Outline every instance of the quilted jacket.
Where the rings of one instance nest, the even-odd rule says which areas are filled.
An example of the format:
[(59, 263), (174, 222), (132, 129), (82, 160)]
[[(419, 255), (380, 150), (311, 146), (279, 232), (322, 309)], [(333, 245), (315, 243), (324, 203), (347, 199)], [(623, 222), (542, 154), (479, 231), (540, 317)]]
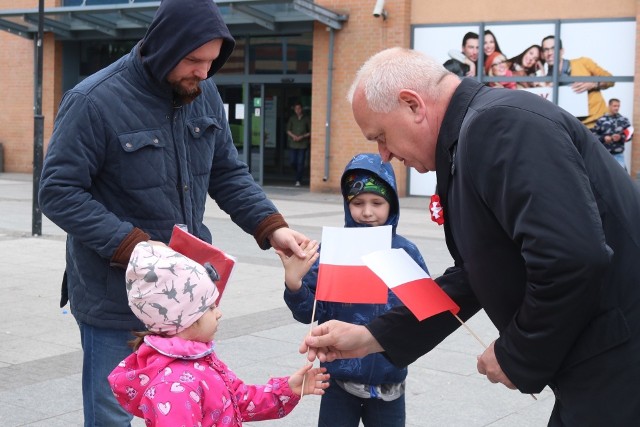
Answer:
[[(208, 40), (223, 38), (220, 56), (212, 64), (209, 75), (219, 69), (231, 53), (234, 43), (215, 3), (205, 1), (163, 1), (145, 38), (126, 56), (86, 79), (63, 96), (44, 164), (39, 194), (40, 207), (45, 215), (67, 232), (66, 281), (71, 309), (77, 320), (95, 326), (120, 329), (139, 329), (143, 326), (130, 311), (127, 303), (123, 268), (110, 265), (110, 259), (123, 241), (136, 227), (147, 233), (152, 240), (168, 242), (174, 223), (186, 224), (190, 232), (208, 242), (212, 240), (211, 232), (203, 223), (207, 193), (247, 233), (253, 234), (264, 219), (278, 212), (253, 179), (233, 144), (220, 95), (211, 77), (200, 83), (202, 93), (191, 102), (184, 104), (174, 97), (166, 76), (182, 58)], [(264, 249), (269, 242), (259, 242)]]

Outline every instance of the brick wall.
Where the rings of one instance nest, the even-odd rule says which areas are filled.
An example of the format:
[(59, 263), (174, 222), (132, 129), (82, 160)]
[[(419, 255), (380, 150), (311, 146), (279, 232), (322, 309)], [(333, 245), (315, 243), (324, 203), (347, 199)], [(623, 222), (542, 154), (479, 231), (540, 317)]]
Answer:
[[(3, 104), (0, 108), (0, 141), (4, 146), (4, 172), (31, 172), (33, 167), (34, 118), (34, 82), (35, 70), (34, 65), (35, 45), (33, 40), (22, 37), (0, 30), (0, 74), (4, 83), (2, 84)], [(45, 33), (43, 52), (43, 81), (42, 112), (45, 118), (44, 143), (46, 144), (51, 135), (56, 107), (61, 95), (61, 64), (53, 35)], [(38, 0), (0, 0), (0, 9), (38, 9)], [(59, 1), (45, 1), (45, 7), (55, 7)]]
[[(375, 0), (316, 0), (319, 4), (335, 11), (349, 15), (349, 20), (334, 35), (333, 86), (331, 96), (327, 96), (329, 33), (324, 25), (316, 23), (314, 33), (312, 107), (313, 127), (311, 157), (311, 191), (330, 192), (338, 191), (338, 181), (345, 165), (356, 152), (376, 152), (376, 145), (365, 140), (353, 119), (350, 107), (345, 97), (357, 69), (371, 55), (385, 48), (395, 46), (410, 46), (411, 24), (477, 22), (482, 20), (573, 19), (600, 17), (640, 17), (640, 0), (619, 0), (602, 9), (598, 0), (576, 0), (560, 4), (553, 0), (538, 0), (524, 4), (506, 4), (500, 0), (487, 0), (481, 4), (473, 0), (462, 0), (454, 7), (436, 0), (387, 0), (385, 7), (389, 15), (387, 20), (372, 17)], [(4, 102), (0, 106), (0, 141), (4, 146), (4, 170), (8, 172), (31, 172), (33, 157), (33, 106), (34, 42), (0, 30), (0, 72)], [(52, 131), (57, 106), (62, 96), (62, 55), (60, 43), (54, 43), (52, 34), (46, 34), (44, 46), (43, 86), (43, 114), (45, 118), (44, 144), (45, 148)], [(37, 9), (38, 0), (0, 0), (0, 9)], [(632, 143), (632, 176), (640, 178), (640, 137), (636, 137)], [(394, 161), (400, 195), (406, 194), (406, 170), (402, 165)], [(331, 119), (328, 158), (325, 158), (327, 104), (331, 101)], [(640, 98), (635, 96), (633, 126), (640, 130)], [(640, 76), (640, 43), (636, 43), (636, 76)], [(62, 0), (45, 0), (45, 7), (59, 6)], [(640, 80), (635, 78), (634, 89), (636, 94), (640, 93)], [(581, 7), (576, 9), (575, 3), (580, 3)], [(639, 27), (636, 39), (640, 40)]]
[[(372, 17), (375, 0), (357, 0), (348, 2), (348, 10), (343, 7), (345, 2), (338, 0), (318, 0), (317, 3), (334, 11), (348, 14), (349, 18), (342, 29), (334, 32), (333, 71), (332, 95), (330, 95), (331, 109), (331, 120), (328, 159), (325, 159), (327, 104), (327, 88), (330, 33), (323, 24), (316, 24), (314, 31), (312, 102), (311, 187), (311, 192), (334, 192), (339, 190), (339, 181), (344, 168), (353, 155), (360, 152), (377, 152), (377, 145), (366, 140), (354, 120), (346, 95), (355, 74), (364, 61), (380, 50), (395, 46), (410, 46), (410, 28), (411, 6), (410, 0), (401, 0), (387, 1), (385, 7), (388, 13), (388, 20)], [(406, 168), (399, 162), (393, 161), (400, 195), (406, 195)], [(325, 167), (328, 171), (325, 181)]]

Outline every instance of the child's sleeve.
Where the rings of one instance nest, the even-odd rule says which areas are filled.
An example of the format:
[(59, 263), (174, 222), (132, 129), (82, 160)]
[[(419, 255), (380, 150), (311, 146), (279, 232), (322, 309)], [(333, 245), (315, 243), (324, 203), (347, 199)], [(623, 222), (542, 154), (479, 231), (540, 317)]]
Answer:
[[(291, 311), (295, 319), (299, 322), (309, 324), (312, 316), (315, 297), (319, 264), (319, 258), (303, 278), (301, 287), (297, 292), (293, 292), (285, 287), (284, 294), (284, 300)], [(322, 317), (323, 311), (323, 304), (318, 302), (316, 309), (316, 320)]]
[(281, 377), (277, 378), (271, 378), (266, 385), (247, 385), (238, 378), (233, 381), (233, 389), (243, 421), (248, 422), (282, 418), (290, 413), (300, 400), (300, 397), (293, 392), (289, 386), (288, 377)]

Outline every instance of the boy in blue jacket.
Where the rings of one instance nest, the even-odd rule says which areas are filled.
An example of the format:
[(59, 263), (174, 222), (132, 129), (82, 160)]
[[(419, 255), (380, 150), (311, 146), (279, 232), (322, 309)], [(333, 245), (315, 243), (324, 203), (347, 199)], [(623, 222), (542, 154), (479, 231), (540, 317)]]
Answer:
[[(345, 427), (357, 427), (361, 419), (365, 426), (401, 427), (405, 425), (405, 401), (404, 394), (407, 369), (400, 369), (391, 364), (381, 353), (369, 355), (361, 359), (345, 359), (323, 364), (331, 375), (331, 385), (322, 397), (319, 416), (318, 426)], [(344, 201), (345, 227), (392, 226), (392, 247), (404, 249), (427, 273), (427, 267), (416, 245), (396, 233), (399, 216), (399, 202), (393, 168), (389, 163), (383, 163), (379, 154), (357, 154), (347, 165), (341, 179), (341, 188)], [(311, 242), (306, 246), (307, 260), (279, 254), (285, 268), (285, 284), (284, 299), (295, 319), (303, 323), (311, 324), (319, 264), (316, 242)], [(389, 291), (387, 304), (354, 304), (317, 301), (315, 316), (319, 324), (328, 320), (335, 319), (356, 324), (365, 324), (401, 303), (393, 293)]]

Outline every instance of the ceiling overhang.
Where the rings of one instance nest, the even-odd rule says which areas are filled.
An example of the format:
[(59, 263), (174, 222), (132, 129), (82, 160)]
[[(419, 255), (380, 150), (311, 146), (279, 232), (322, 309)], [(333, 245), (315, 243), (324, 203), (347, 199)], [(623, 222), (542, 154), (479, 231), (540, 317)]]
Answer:
[[(139, 39), (143, 37), (161, 1), (146, 1), (124, 0), (120, 3), (97, 5), (81, 5), (45, 8), (42, 16), (44, 32), (54, 33), (56, 40), (118, 39)], [(340, 14), (308, 0), (216, 0), (224, 20), (234, 37), (260, 35), (298, 33), (312, 30), (314, 22), (319, 22), (338, 31), (348, 19), (348, 15)], [(37, 9), (0, 10), (0, 29), (22, 37), (33, 39), (37, 33), (40, 15)]]

